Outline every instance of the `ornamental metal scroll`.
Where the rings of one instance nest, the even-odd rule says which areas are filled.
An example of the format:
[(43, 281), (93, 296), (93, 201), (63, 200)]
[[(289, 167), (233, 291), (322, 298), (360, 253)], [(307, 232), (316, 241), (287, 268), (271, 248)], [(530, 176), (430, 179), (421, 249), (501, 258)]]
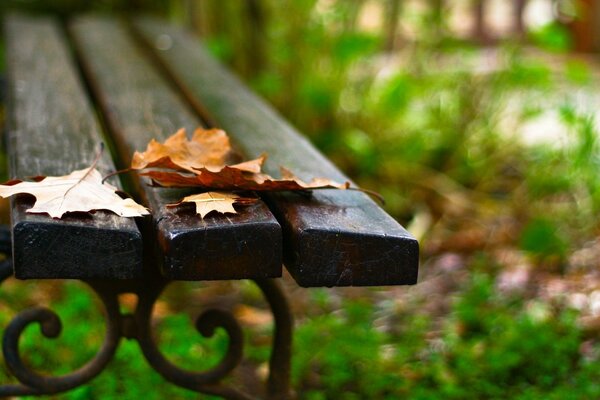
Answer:
[[(38, 323), (44, 336), (48, 338), (54, 338), (61, 334), (62, 324), (57, 314), (50, 309), (37, 307), (26, 310), (14, 317), (4, 332), (2, 349), (6, 363), (10, 371), (20, 383), (0, 386), (0, 397), (55, 394), (73, 389), (90, 381), (102, 372), (114, 355), (121, 338), (135, 339), (148, 363), (168, 381), (175, 385), (200, 393), (220, 396), (224, 398), (245, 400), (259, 398), (221, 382), (241, 363), (243, 356), (243, 334), (240, 324), (231, 313), (222, 310), (208, 309), (196, 319), (195, 326), (199, 333), (206, 337), (211, 337), (217, 328), (223, 329), (229, 338), (227, 351), (218, 365), (208, 370), (200, 372), (185, 370), (174, 365), (160, 351), (152, 333), (152, 312), (155, 302), (170, 281), (155, 277), (147, 280), (115, 281), (85, 281), (99, 297), (103, 305), (106, 324), (104, 339), (99, 351), (87, 364), (70, 374), (59, 376), (42, 375), (28, 367), (23, 361), (19, 348), (19, 340), (25, 328), (31, 324)], [(254, 280), (266, 298), (274, 317), (275, 327), (266, 392), (266, 399), (277, 400), (290, 398), (290, 370), (292, 327), (292, 318), (287, 301), (279, 285), (274, 280)], [(119, 309), (118, 296), (124, 293), (132, 293), (138, 296), (138, 304), (133, 314), (122, 314)], [(0, 266), (0, 283), (12, 275), (12, 265), (3, 262)]]

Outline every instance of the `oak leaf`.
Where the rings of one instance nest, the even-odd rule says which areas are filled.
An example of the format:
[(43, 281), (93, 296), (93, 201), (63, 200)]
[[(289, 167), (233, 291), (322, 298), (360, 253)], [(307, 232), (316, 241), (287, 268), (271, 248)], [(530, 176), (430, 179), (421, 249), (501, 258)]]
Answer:
[(164, 168), (195, 173), (198, 169), (207, 169), (214, 172), (219, 171), (226, 165), (251, 173), (260, 172), (265, 156), (238, 164), (235, 163), (235, 154), (232, 149), (229, 138), (223, 130), (217, 129), (196, 129), (191, 140), (187, 139), (185, 128), (181, 128), (162, 143), (152, 139), (144, 152), (135, 152), (132, 158), (131, 169), (137, 170), (151, 167)]
[(74, 171), (67, 175), (55, 177), (41, 177), (41, 180), (34, 182), (16, 180), (4, 185), (0, 185), (0, 197), (7, 197), (21, 193), (30, 194), (36, 197), (36, 201), (33, 207), (27, 210), (28, 213), (47, 213), (53, 218), (61, 218), (66, 212), (88, 212), (94, 210), (109, 210), (123, 217), (136, 217), (149, 214), (147, 209), (129, 198), (123, 199), (116, 192), (117, 188), (107, 183), (102, 183), (102, 175), (94, 167)]
[(180, 202), (167, 205), (170, 207), (175, 207), (184, 203), (195, 203), (196, 213), (198, 214), (203, 218), (208, 214), (212, 212), (225, 213), (237, 213), (233, 206), (234, 205), (245, 205), (252, 204), (258, 200), (255, 198), (242, 197), (236, 194), (220, 192), (206, 192), (204, 193), (191, 195), (183, 198)]
[(205, 189), (234, 190), (259, 191), (299, 191), (330, 188), (345, 189), (349, 188), (349, 183), (340, 183), (324, 178), (316, 178), (306, 183), (286, 170), (282, 168), (282, 179), (276, 179), (269, 175), (261, 173), (248, 173), (232, 167), (226, 166), (216, 172), (205, 169), (199, 169), (196, 174), (183, 174), (173, 171), (164, 171), (152, 170), (146, 171), (140, 174), (149, 177), (156, 184), (163, 187), (197, 187)]
[[(306, 183), (285, 168), (281, 168), (282, 179), (277, 179), (260, 171), (267, 155), (263, 155), (256, 159), (233, 164), (233, 153), (228, 136), (224, 131), (217, 129), (204, 130), (200, 128), (195, 131), (192, 139), (188, 140), (184, 129), (180, 129), (163, 143), (152, 140), (144, 153), (135, 152), (132, 160), (131, 169), (137, 170), (146, 169), (141, 175), (148, 176), (157, 185), (164, 187), (198, 187), (202, 189), (264, 191), (300, 191), (326, 188), (349, 189), (349, 182), (340, 183), (324, 178), (316, 178)], [(148, 168), (160, 168), (153, 170)]]

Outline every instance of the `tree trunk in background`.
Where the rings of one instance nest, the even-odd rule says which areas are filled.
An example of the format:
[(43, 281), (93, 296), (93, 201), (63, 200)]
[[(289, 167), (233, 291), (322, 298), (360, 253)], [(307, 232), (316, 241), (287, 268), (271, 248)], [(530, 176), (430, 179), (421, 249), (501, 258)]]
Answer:
[(246, 27), (249, 23), (246, 13), (246, 2), (239, 1), (207, 0), (190, 0), (195, 5), (194, 9), (196, 14), (195, 18), (197, 29), (204, 38), (214, 39), (221, 59), (232, 66), (237, 71), (245, 77), (248, 71), (248, 53), (247, 49), (248, 35)]
[(337, 0), (335, 7), (343, 12), (343, 28), (345, 32), (350, 32), (355, 30), (359, 15), (362, 8), (366, 0)]
[(515, 0), (514, 7), (514, 32), (519, 38), (523, 38), (525, 35), (524, 14), (525, 8), (527, 4), (527, 0)]
[(385, 39), (385, 51), (390, 53), (396, 50), (397, 44), (397, 39), (399, 22), (401, 7), (401, 0), (388, 0), (386, 4), (386, 13), (384, 17), (385, 19), (384, 29)]
[(221, 14), (213, 1), (198, 1), (195, 5), (195, 14), (194, 18), (199, 34), (204, 37), (209, 37), (223, 32), (224, 28), (221, 22)]
[(581, 52), (592, 52), (600, 50), (600, 29), (598, 25), (600, 22), (600, 6), (596, 0), (580, 0), (577, 2), (578, 10), (578, 15), (574, 20), (567, 25), (573, 36), (574, 50)]
[(195, 14), (196, 16), (196, 6), (197, 2), (193, 0), (183, 0), (182, 5), (182, 13), (181, 18), (183, 23), (185, 27), (194, 31), (197, 32)]
[(485, 24), (485, 0), (474, 0), (473, 5), (473, 16), (475, 20), (473, 35), (475, 40), (481, 43), (485, 43), (488, 41), (488, 37)]
[(199, 1), (191, 0), (184, 0), (184, 8), (185, 12), (183, 16), (183, 21), (186, 27), (187, 27), (197, 34), (200, 34), (200, 21), (198, 17), (200, 13), (199, 10), (203, 2)]
[(600, 52), (600, 3), (595, 2), (592, 12), (592, 26), (593, 30), (592, 32), (594, 40), (593, 43), (593, 51)]
[(266, 56), (265, 47), (266, 36), (265, 33), (265, 11), (261, 0), (246, 0), (245, 13), (247, 17), (247, 44), (246, 49), (247, 53), (248, 67), (247, 71), (250, 77), (255, 77), (264, 69)]
[(445, 14), (444, 12), (445, 0), (430, 0), (431, 15), (431, 19), (433, 26), (433, 32), (436, 37), (436, 41), (439, 41), (443, 37), (444, 33), (444, 24)]
[(196, 5), (194, 18), (197, 29), (198, 34), (202, 37), (206, 37), (211, 33), (210, 29), (209, 16), (209, 4), (205, 1), (199, 1)]

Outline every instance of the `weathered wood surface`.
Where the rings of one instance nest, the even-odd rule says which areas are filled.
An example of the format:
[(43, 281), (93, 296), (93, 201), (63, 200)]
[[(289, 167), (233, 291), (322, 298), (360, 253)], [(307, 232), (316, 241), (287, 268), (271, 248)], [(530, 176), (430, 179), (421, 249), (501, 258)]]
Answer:
[[(144, 150), (149, 140), (155, 138), (161, 141), (181, 127), (186, 127), (189, 134), (202, 123), (199, 118), (153, 67), (146, 56), (130, 36), (128, 30), (118, 21), (94, 17), (86, 17), (74, 21), (70, 28), (79, 55), (98, 102), (117, 144), (122, 159), (128, 164), (134, 150)], [(281, 275), (282, 262), (281, 249), (281, 229), (277, 221), (263, 202), (241, 209), (238, 215), (210, 215), (203, 219), (189, 212), (185, 213), (166, 208), (165, 204), (176, 202), (182, 197), (182, 192), (171, 189), (153, 188), (143, 183), (138, 186), (153, 212), (154, 228), (158, 241), (162, 271), (168, 277), (174, 279), (231, 279), (277, 277)]]
[[(286, 267), (301, 286), (332, 286), (412, 284), (416, 282), (418, 266), (418, 242), (403, 228), (367, 196), (358, 192), (318, 191), (309, 200), (293, 195), (270, 195), (270, 204), (284, 231), (284, 260)], [(269, 153), (268, 172), (275, 175), (280, 164), (286, 166), (304, 179), (322, 176), (344, 182), (347, 178), (268, 105), (256, 96), (206, 53), (198, 39), (174, 27), (149, 18), (133, 21), (140, 37), (153, 51), (195, 109), (229, 133), (248, 157), (255, 157), (264, 152)]]
[[(11, 177), (20, 178), (42, 175), (63, 175), (89, 166), (95, 157), (103, 138), (62, 33), (54, 21), (13, 15), (5, 19), (6, 54), (8, 78), (7, 133)], [(57, 221), (45, 215), (25, 213), (32, 200), (20, 196), (13, 202), (12, 216), (13, 251), (15, 276), (21, 278), (130, 278), (141, 274), (142, 246), (141, 235), (133, 219), (121, 218), (109, 212), (99, 211), (90, 216), (74, 216)], [(106, 173), (115, 169), (106, 151), (98, 164), (99, 171)]]

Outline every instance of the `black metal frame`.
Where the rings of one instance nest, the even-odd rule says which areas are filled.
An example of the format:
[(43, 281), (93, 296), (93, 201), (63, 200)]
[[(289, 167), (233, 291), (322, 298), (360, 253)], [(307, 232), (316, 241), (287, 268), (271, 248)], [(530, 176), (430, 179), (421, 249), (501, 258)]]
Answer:
[[(205, 337), (211, 337), (217, 328), (223, 328), (229, 337), (228, 350), (218, 365), (207, 371), (195, 372), (182, 369), (171, 363), (159, 350), (152, 333), (152, 311), (156, 301), (170, 281), (160, 277), (146, 279), (118, 281), (92, 280), (85, 281), (101, 299), (107, 324), (104, 342), (95, 357), (82, 367), (68, 375), (58, 376), (43, 375), (29, 368), (22, 360), (18, 344), (21, 334), (27, 326), (33, 323), (39, 323), (44, 337), (55, 338), (61, 333), (62, 325), (58, 315), (48, 308), (37, 307), (26, 310), (14, 317), (4, 332), (2, 349), (7, 367), (21, 384), (0, 385), (0, 397), (55, 394), (73, 389), (90, 381), (103, 371), (114, 355), (121, 338), (135, 339), (148, 363), (170, 383), (196, 392), (220, 396), (229, 399), (255, 399), (256, 397), (224, 384), (222, 380), (243, 360), (243, 333), (240, 325), (231, 313), (217, 309), (207, 309), (195, 320), (195, 327)], [(274, 400), (290, 398), (290, 365), (293, 322), (288, 303), (280, 286), (275, 280), (254, 280), (261, 290), (274, 316), (275, 327), (266, 392), (266, 398)], [(120, 313), (118, 295), (133, 292), (139, 299), (133, 315)], [(0, 265), (0, 283), (13, 275), (11, 262), (5, 262)]]

